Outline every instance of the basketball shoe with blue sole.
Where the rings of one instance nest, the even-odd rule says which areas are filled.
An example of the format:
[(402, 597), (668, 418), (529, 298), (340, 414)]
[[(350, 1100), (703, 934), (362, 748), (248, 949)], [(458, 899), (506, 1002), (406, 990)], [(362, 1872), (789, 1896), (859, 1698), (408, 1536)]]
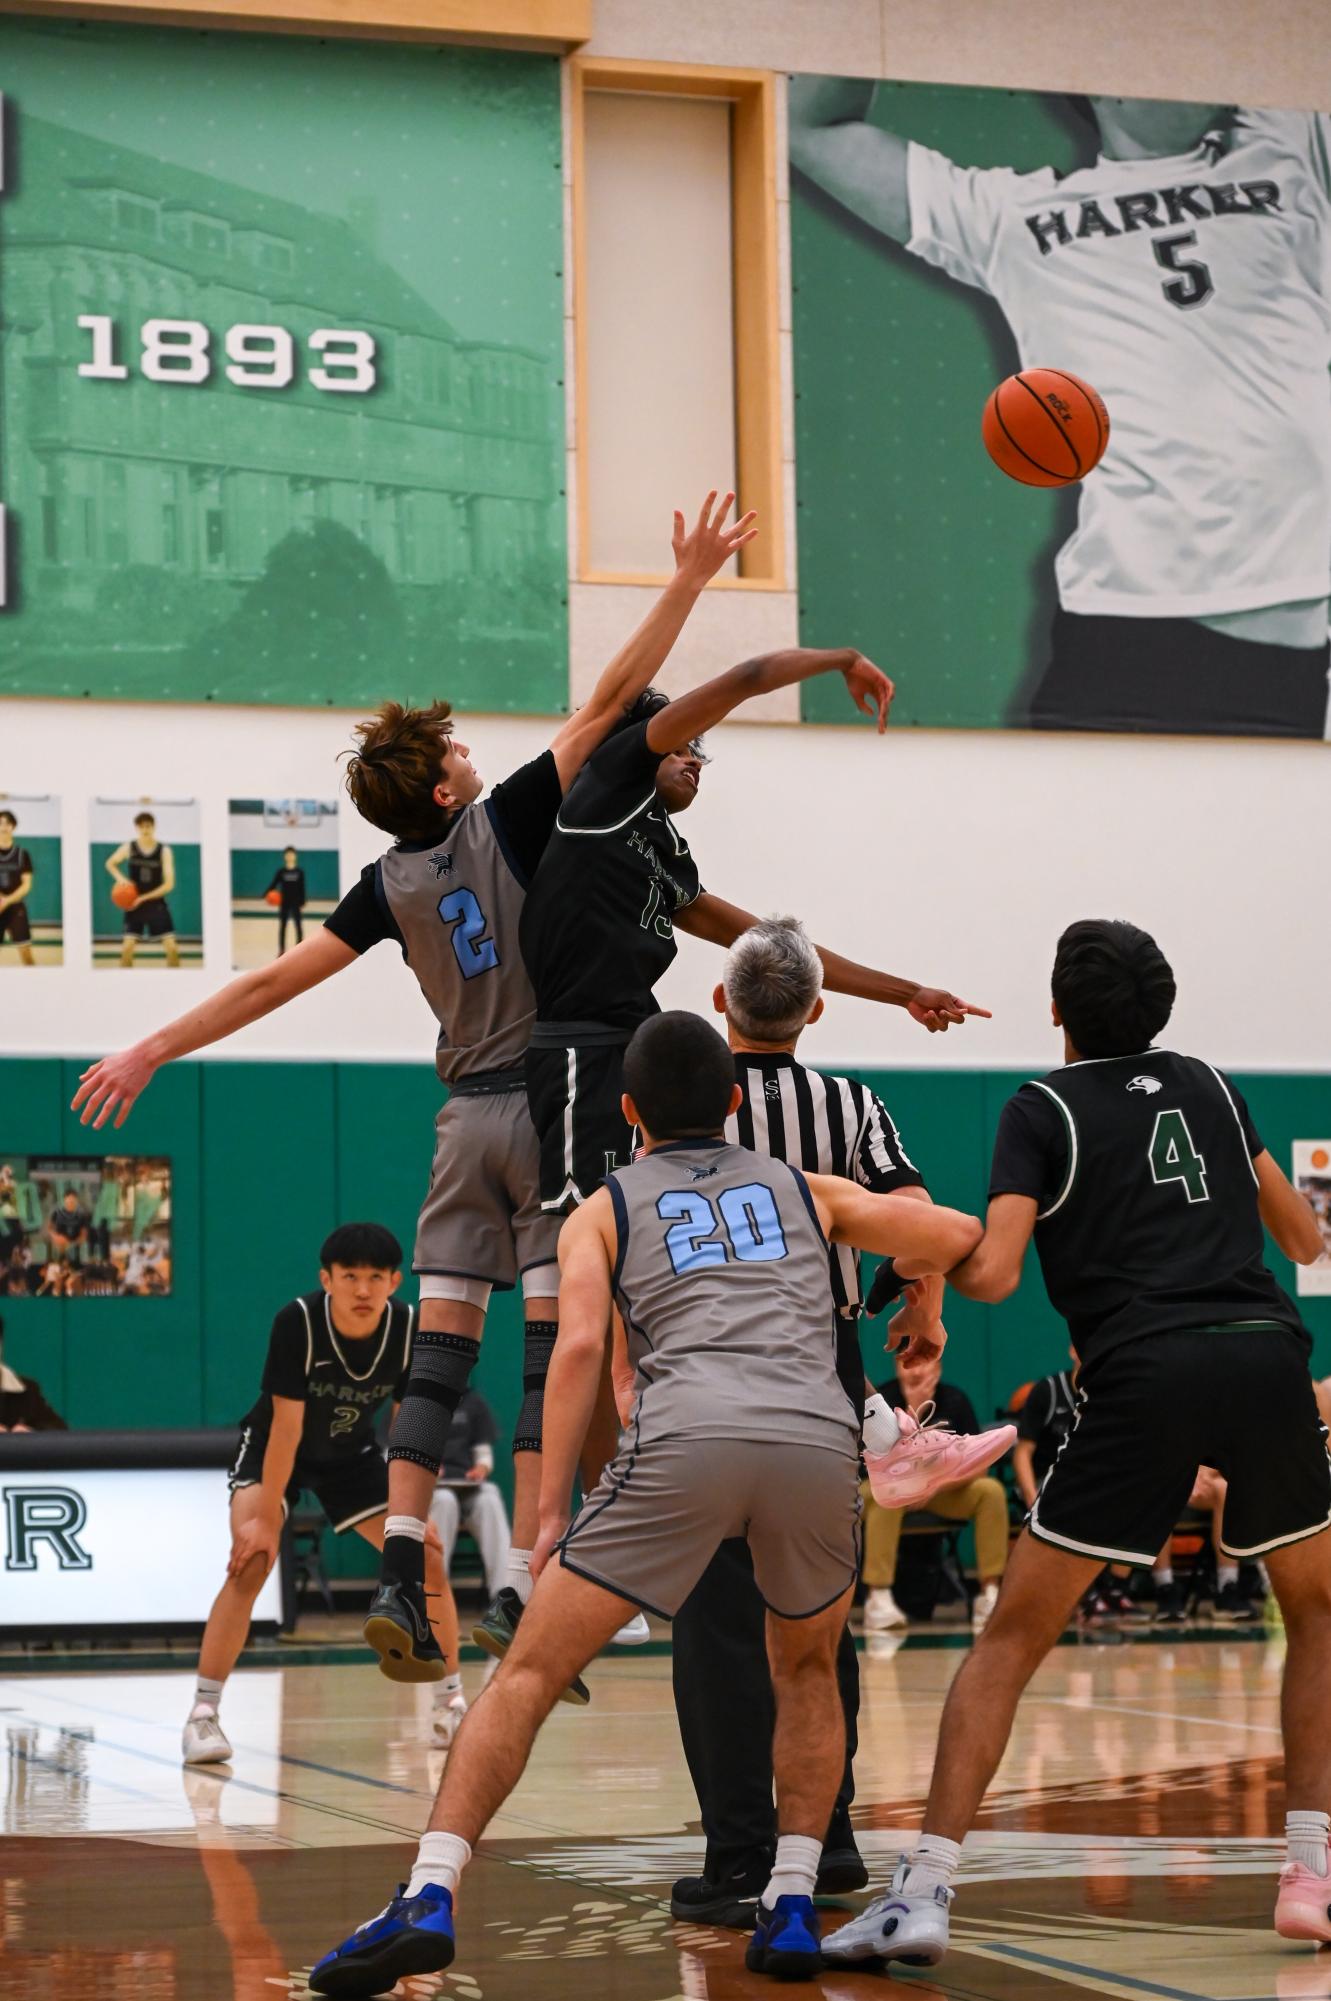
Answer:
[(927, 1895), (905, 1896), (904, 1886), (910, 1866), (910, 1857), (901, 1857), (890, 1892), (874, 1900), (863, 1912), (837, 1929), (821, 1945), (824, 1967), (881, 1966), (896, 1960), (911, 1966), (933, 1966), (943, 1957), (949, 1946), (949, 1912), (954, 1892), (940, 1885)]
[(816, 1977), (821, 1966), (818, 1917), (811, 1898), (800, 1895), (781, 1895), (770, 1910), (759, 1903), (754, 1932), (746, 1951), (745, 1962), (747, 1970), (787, 1980), (808, 1980)]
[(403, 1977), (440, 1971), (451, 1965), (455, 1950), (452, 1892), (431, 1883), (415, 1898), (404, 1896), (404, 1884), (386, 1908), (317, 1962), (309, 1977), (309, 1989), (334, 2001), (355, 2001), (390, 1991)]

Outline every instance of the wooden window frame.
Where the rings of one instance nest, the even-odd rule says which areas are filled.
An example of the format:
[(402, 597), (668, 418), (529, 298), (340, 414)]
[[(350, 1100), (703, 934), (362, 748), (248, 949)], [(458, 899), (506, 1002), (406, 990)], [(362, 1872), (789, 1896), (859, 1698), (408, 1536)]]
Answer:
[(731, 145), (736, 476), (742, 505), (759, 510), (764, 532), (740, 554), (740, 575), (716, 578), (711, 589), (786, 590), (781, 396), (776, 136), (776, 77), (770, 71), (574, 56), (570, 64), (575, 441), (578, 473), (575, 535), (578, 582), (659, 585), (667, 575), (597, 571), (589, 563), (589, 498), (584, 440), (587, 436), (585, 299), (585, 97), (592, 91), (725, 99), (732, 105)]
[(437, 43), (448, 42), (563, 54), (583, 44), (591, 35), (593, 0), (0, 0), (0, 13), (148, 23), (188, 28), (266, 32)]

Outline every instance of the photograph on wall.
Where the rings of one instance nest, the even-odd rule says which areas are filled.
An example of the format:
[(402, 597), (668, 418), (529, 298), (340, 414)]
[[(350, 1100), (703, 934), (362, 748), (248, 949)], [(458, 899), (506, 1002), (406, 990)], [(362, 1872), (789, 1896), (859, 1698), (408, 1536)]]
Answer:
[(1331, 1295), (1331, 1140), (1293, 1141), (1291, 1178), (1299, 1192), (1307, 1199), (1315, 1215), (1323, 1239), (1324, 1251), (1313, 1264), (1295, 1266), (1297, 1291), (1301, 1295)]
[(230, 862), (232, 965), (238, 970), (261, 966), (302, 941), (307, 926), (317, 926), (335, 909), (339, 896), (338, 811), (336, 799), (231, 799), (228, 818)]
[[(791, 79), (789, 109), (801, 636), (806, 644), (855, 643), (891, 670), (899, 683), (892, 723), (1324, 738), (1326, 734), (1331, 510), (1331, 119), (1320, 113), (801, 76)], [(1108, 410), (1108, 448), (1083, 479), (1043, 487), (1006, 476), (985, 453), (980, 419), (991, 390), (1017, 370), (1053, 370), (1093, 387)], [(804, 689), (807, 718), (842, 719), (825, 683)], [(1018, 387), (1013, 394), (1041, 427), (1059, 413)], [(1043, 393), (1080, 408), (1080, 389), (1066, 382)]]
[(62, 965), (64, 955), (60, 800), (48, 795), (25, 795), (0, 791), (0, 968)]
[(492, 50), (140, 30), (129, 24), (6, 20), (3, 27), (4, 190), (0, 193), (0, 497), (11, 518), (9, 600), (0, 615), (0, 691), (129, 699), (348, 705), (449, 696), (455, 706), (552, 713), (567, 705), (560, 67), (554, 57)]
[(47, 1156), (7, 1153), (0, 1145), (0, 1296), (17, 1297), (167, 1296), (171, 1290), (171, 1164), (167, 1158), (130, 1156)]
[(201, 967), (203, 961), (201, 857), (198, 802), (192, 799), (170, 800), (96, 798), (89, 807), (89, 848), (94, 967), (119, 969)]

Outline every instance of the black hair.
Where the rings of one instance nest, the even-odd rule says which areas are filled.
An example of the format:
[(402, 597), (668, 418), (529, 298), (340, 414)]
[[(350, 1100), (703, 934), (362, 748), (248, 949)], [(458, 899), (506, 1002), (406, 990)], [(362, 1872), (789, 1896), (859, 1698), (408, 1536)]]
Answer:
[(1177, 993), (1173, 970), (1154, 939), (1141, 928), (1121, 920), (1081, 920), (1067, 927), (1058, 942), (1052, 978), (1052, 994), (1069, 1037), (1079, 1056), (1090, 1058), (1132, 1054), (1146, 1049), (1168, 1022)]
[(0, 819), (8, 820), (12, 827), (17, 827), (17, 819), (12, 809), (5, 807), (0, 807)]
[(397, 1238), (385, 1226), (370, 1222), (354, 1222), (338, 1225), (321, 1246), (320, 1257), (321, 1268), (327, 1270), (336, 1264), (346, 1267), (366, 1266), (391, 1271), (400, 1271), (402, 1263), (402, 1248)]
[(701, 1017), (678, 1009), (653, 1016), (639, 1027), (626, 1050), (623, 1067), (623, 1088), (633, 1101), (649, 1136), (655, 1140), (719, 1135), (728, 1115), (735, 1078), (734, 1060), (724, 1038)]
[(608, 735), (612, 736), (627, 728), (646, 722), (655, 714), (670, 704), (670, 697), (654, 686), (650, 686), (639, 694), (614, 723)]

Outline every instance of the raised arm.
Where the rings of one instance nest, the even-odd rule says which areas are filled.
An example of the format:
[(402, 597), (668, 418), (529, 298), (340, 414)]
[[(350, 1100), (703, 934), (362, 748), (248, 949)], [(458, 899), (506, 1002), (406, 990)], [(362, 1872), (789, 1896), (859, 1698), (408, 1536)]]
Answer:
[(581, 1451), (595, 1406), (611, 1324), (611, 1257), (609, 1233), (614, 1232), (610, 1196), (602, 1189), (564, 1223), (559, 1240), (560, 1288), (560, 1324), (546, 1382), (538, 1539), (532, 1554), (531, 1572), (537, 1576), (569, 1524), (569, 1501)]
[(122, 1126), (134, 1102), (161, 1065), (219, 1041), (272, 1011), (354, 962), (359, 954), (324, 927), (279, 959), (240, 976), (204, 1002), (126, 1050), (102, 1058), (83, 1073), (71, 1109), (81, 1110), (81, 1124), (102, 1128), (115, 1112), (114, 1127)]
[(898, 242), (906, 242), (911, 234), (906, 141), (865, 122), (874, 95), (874, 84), (852, 79), (793, 77), (789, 86), (789, 150), (791, 163), (829, 194), (870, 225)]
[(728, 527), (725, 522), (736, 496), (728, 492), (717, 507), (716, 491), (709, 493), (691, 531), (686, 531), (684, 515), (676, 510), (673, 519), (674, 576), (638, 629), (604, 669), (589, 700), (561, 727), (551, 746), (562, 788), (567, 791), (582, 765), (663, 666), (703, 590), (726, 562), (757, 533), (755, 513), (750, 511)]
[(749, 699), (832, 672), (840, 672), (857, 707), (867, 715), (876, 715), (878, 734), (884, 734), (895, 687), (889, 677), (854, 649), (783, 649), (739, 664), (667, 705), (651, 718), (646, 734), (647, 748), (662, 755), (683, 749)]
[(980, 1244), (964, 1262), (947, 1273), (948, 1283), (966, 1297), (994, 1304), (1006, 1299), (1018, 1288), (1023, 1260), (1037, 1220), (1038, 1204), (1034, 1198), (1007, 1193), (994, 1196), (989, 1203), (984, 1234)]
[(1284, 1254), (1294, 1262), (1305, 1265), (1314, 1263), (1326, 1248), (1317, 1220), (1308, 1201), (1291, 1183), (1268, 1151), (1263, 1151), (1252, 1162), (1258, 1185), (1259, 1208), (1263, 1225)]
[(949, 1271), (974, 1250), (983, 1233), (979, 1219), (932, 1202), (922, 1202), (905, 1193), (875, 1194), (839, 1176), (815, 1175), (807, 1178), (824, 1230), (832, 1241), (892, 1259), (900, 1276), (909, 1279)]
[[(963, 1001), (948, 990), (931, 988), (909, 979), (878, 972), (820, 946), (815, 946), (823, 963), (825, 989), (904, 1008), (931, 1032), (945, 1031), (951, 1025), (963, 1023), (968, 1014), (991, 1019), (990, 1010)], [(675, 913), (673, 923), (678, 929), (726, 948), (759, 921), (753, 914), (705, 891), (689, 905)]]

